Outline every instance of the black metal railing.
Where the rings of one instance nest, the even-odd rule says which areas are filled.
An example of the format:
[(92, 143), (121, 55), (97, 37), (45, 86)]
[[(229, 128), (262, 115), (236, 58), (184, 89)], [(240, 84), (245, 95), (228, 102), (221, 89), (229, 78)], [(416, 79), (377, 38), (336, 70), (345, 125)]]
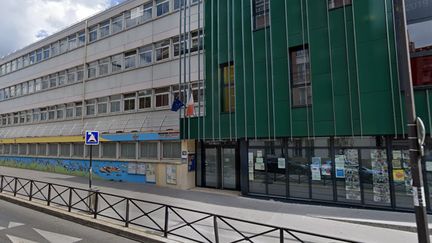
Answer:
[(222, 242), (304, 242), (358, 242), (356, 241), (299, 230), (250, 221), (181, 207), (111, 194), (87, 189), (83, 189), (52, 183), (15, 177), (0, 175), (0, 193), (5, 193), (31, 201), (37, 200), (44, 203), (48, 206), (52, 206), (72, 212), (84, 212), (90, 214), (95, 218), (106, 218), (120, 223), (125, 227), (133, 227), (146, 230), (164, 237), (168, 237), (195, 242), (217, 243)]

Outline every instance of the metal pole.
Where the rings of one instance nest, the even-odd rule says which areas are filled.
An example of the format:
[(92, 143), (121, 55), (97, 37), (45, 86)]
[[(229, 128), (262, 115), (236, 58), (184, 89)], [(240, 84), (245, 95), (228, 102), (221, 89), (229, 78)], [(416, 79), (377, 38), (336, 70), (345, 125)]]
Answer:
[(89, 188), (92, 189), (92, 151), (93, 146), (90, 145), (89, 147), (90, 151), (89, 158), (90, 162), (89, 160)]
[(412, 175), (413, 185), (413, 192), (414, 207), (416, 219), (418, 239), (420, 243), (430, 243), (429, 233), (426, 210), (421, 161), (421, 146), (418, 141), (417, 126), (417, 119), (415, 107), (411, 72), (409, 46), (406, 24), (406, 12), (404, 0), (394, 0), (396, 32), (398, 39), (397, 45), (399, 65), (401, 71), (400, 74), (400, 78), (403, 85), (404, 91), (406, 115), (406, 119), (408, 123), (408, 133), (410, 157)]

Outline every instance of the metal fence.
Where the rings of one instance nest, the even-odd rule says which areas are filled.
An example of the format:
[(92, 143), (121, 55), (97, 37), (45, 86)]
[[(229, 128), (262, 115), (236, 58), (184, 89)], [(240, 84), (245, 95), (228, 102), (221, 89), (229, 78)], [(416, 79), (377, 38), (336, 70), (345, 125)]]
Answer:
[(218, 243), (223, 242), (357, 242), (355, 241), (304, 231), (244, 220), (176, 206), (126, 197), (85, 189), (21, 178), (1, 175), (0, 188), (0, 193), (4, 193), (34, 201), (42, 202), (49, 206), (64, 209), (70, 212), (83, 212), (91, 215), (95, 218), (104, 218), (120, 223), (125, 227), (132, 227), (170, 238), (190, 242)]

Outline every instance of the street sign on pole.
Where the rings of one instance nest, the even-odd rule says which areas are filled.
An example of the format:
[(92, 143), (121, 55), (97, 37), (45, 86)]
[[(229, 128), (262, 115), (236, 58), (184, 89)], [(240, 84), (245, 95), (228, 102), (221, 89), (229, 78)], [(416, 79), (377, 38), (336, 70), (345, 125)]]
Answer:
[(85, 134), (85, 145), (89, 146), (89, 187), (91, 190), (92, 186), (92, 154), (93, 146), (98, 145), (99, 145), (99, 132), (97, 131), (86, 131)]

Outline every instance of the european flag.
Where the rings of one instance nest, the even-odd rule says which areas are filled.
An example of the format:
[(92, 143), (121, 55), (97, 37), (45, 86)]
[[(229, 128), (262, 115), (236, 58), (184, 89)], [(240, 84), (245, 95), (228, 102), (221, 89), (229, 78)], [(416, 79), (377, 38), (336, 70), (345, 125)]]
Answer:
[(175, 97), (175, 98), (172, 105), (171, 110), (172, 111), (176, 112), (180, 109), (185, 106), (183, 103), (179, 98), (180, 97)]

